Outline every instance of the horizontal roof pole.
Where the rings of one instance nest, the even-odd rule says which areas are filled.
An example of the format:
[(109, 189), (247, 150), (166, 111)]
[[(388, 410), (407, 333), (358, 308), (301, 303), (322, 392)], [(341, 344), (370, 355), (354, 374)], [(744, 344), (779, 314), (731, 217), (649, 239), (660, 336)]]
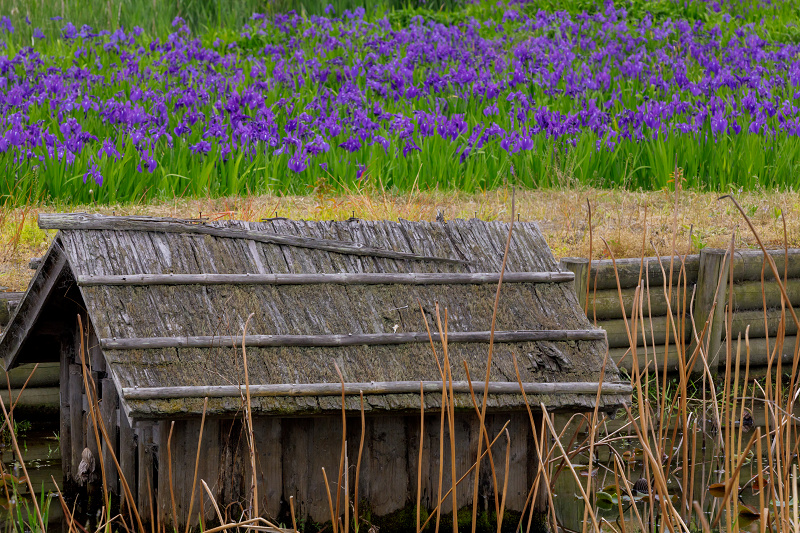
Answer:
[[(430, 338), (427, 332), (406, 333), (353, 334), (347, 335), (248, 335), (243, 338), (246, 347), (335, 347), (365, 345), (388, 345), (429, 342)], [(186, 336), (180, 337), (104, 338), (100, 340), (101, 348), (108, 350), (125, 350), (175, 348), (204, 348), (241, 346), (243, 336)], [(541, 341), (596, 341), (605, 339), (605, 331), (601, 329), (587, 330), (540, 330), (498, 331), (494, 332), (493, 342), (502, 343), (532, 342)], [(475, 332), (451, 332), (446, 335), (447, 343), (490, 343), (491, 331), (477, 331)], [(441, 341), (439, 332), (430, 335), (435, 342)]]
[[(497, 284), (500, 279), (500, 273), (335, 273), (289, 274), (143, 274), (121, 275), (98, 275), (78, 276), (77, 281), (78, 286), (188, 285), (295, 285), (318, 284), (367, 285), (386, 284), (431, 285), (480, 284)], [(568, 282), (574, 280), (574, 274), (569, 271), (564, 272), (509, 272), (504, 274), (503, 279), (504, 283), (551, 283)]]
[[(599, 391), (601, 395), (629, 395), (632, 391), (632, 386), (628, 383), (573, 382), (554, 383), (488, 382), (488, 394), (519, 394), (522, 388), (526, 394), (549, 395), (566, 394), (587, 395), (596, 395)], [(188, 386), (133, 388), (123, 388), (122, 392), (124, 400), (142, 400), (217, 397), (245, 397), (246, 386), (223, 386)], [(313, 383), (311, 384), (289, 384), (249, 385), (249, 393), (251, 397), (336, 396), (342, 394), (343, 388), (342, 383)], [(425, 393), (442, 391), (443, 381), (393, 381), (393, 382), (344, 383), (344, 395), (357, 395), (361, 393), (366, 395), (419, 393), (421, 387)], [(452, 383), (454, 393), (470, 393), (470, 383), (466, 381), (456, 381)], [(487, 384), (482, 381), (473, 381), (471, 385), (475, 393), (483, 393)], [(444, 386), (449, 387), (449, 383), (445, 381)]]
[(469, 262), (460, 259), (436, 257), (371, 247), (359, 243), (297, 236), (233, 227), (225, 227), (176, 219), (135, 216), (109, 216), (83, 213), (49, 214), (43, 213), (38, 215), (38, 224), (41, 229), (134, 231), (209, 235), (221, 238), (243, 239), (266, 243), (326, 251), (340, 254), (420, 261), (440, 262), (454, 264), (466, 264)]

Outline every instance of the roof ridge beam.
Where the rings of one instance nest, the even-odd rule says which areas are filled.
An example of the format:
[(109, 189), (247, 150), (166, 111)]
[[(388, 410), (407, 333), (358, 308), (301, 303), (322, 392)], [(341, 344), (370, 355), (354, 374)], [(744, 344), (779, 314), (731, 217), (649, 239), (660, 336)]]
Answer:
[[(183, 285), (299, 285), (322, 284), (361, 285), (393, 284), (418, 285), (497, 284), (500, 279), (500, 273), (315, 273), (311, 274), (146, 274), (77, 276), (77, 284), (81, 286)], [(569, 271), (564, 272), (508, 272), (503, 275), (503, 283), (557, 283), (574, 281), (574, 274)]]
[(110, 216), (81, 213), (43, 213), (38, 215), (38, 224), (41, 229), (136, 231), (211, 235), (220, 238), (243, 239), (272, 244), (319, 250), (348, 255), (378, 257), (401, 260), (426, 261), (466, 265), (471, 262), (458, 259), (429, 256), (372, 247), (353, 242), (345, 243), (340, 241), (279, 234), (265, 231), (256, 231), (240, 228), (212, 226), (207, 223), (159, 217), (127, 216)]

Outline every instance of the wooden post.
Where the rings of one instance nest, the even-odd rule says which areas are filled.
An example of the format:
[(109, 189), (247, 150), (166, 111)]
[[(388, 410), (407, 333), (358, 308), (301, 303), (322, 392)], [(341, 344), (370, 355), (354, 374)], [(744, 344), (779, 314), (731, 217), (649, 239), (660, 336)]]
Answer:
[(109, 378), (101, 380), (102, 399), (100, 403), (100, 412), (103, 423), (113, 446), (109, 447), (107, 442), (103, 439), (102, 446), (102, 456), (103, 466), (108, 484), (107, 489), (115, 494), (119, 494), (118, 485), (118, 475), (114, 462), (113, 457), (118, 456), (117, 437), (117, 433), (118, 427), (116, 418), (117, 408), (117, 395), (113, 380)]
[[(724, 317), (728, 278), (727, 271), (728, 263), (725, 257), (726, 251), (721, 249), (702, 249), (700, 255), (700, 264), (696, 291), (694, 315), (696, 324), (697, 334), (699, 335), (707, 321), (709, 321), (709, 327), (706, 334), (708, 350), (707, 355), (708, 366), (713, 375), (717, 375), (720, 356), (721, 344), (724, 331)], [(699, 364), (694, 367), (694, 372), (698, 374), (704, 370)], [(715, 315), (711, 316), (712, 307), (716, 301)], [(688, 353), (692, 352), (695, 345), (694, 341)], [(721, 276), (722, 271), (727, 274)]]
[(61, 338), (60, 371), (59, 385), (60, 389), (60, 402), (59, 439), (63, 474), (65, 485), (69, 484), (74, 480), (71, 469), (72, 457), (72, 452), (70, 406), (70, 365), (73, 356), (74, 342), (72, 336), (66, 335)]
[(72, 479), (76, 479), (82, 452), (85, 446), (83, 419), (83, 379), (80, 365), (69, 364), (69, 390), (71, 453), (70, 470)]
[(153, 435), (153, 428), (151, 423), (139, 423), (135, 429), (138, 439), (138, 462), (137, 505), (139, 513), (143, 521), (151, 522), (151, 510), (154, 514), (155, 510), (150, 504), (155, 504), (155, 486), (156, 480), (154, 480)]
[[(119, 453), (119, 460), (122, 474), (129, 486), (132, 495), (138, 494), (137, 489), (137, 479), (135, 466), (137, 447), (136, 441), (134, 437), (134, 432), (127, 417), (124, 412), (120, 411), (119, 414), (120, 446)], [(137, 502), (129, 502), (130, 506)]]
[[(529, 530), (538, 533), (549, 532), (550, 530), (548, 523), (549, 503), (548, 494), (549, 488), (543, 475), (539, 480), (539, 488), (535, 499), (532, 504), (533, 508)], [(530, 467), (528, 475), (530, 480), (531, 486), (536, 479), (536, 476), (541, 459), (535, 445), (536, 440), (531, 436), (529, 440), (530, 446)], [(548, 448), (549, 438), (547, 432), (542, 433), (542, 428), (545, 423), (543, 416), (549, 416), (548, 413), (534, 412), (534, 422), (535, 426), (533, 429), (539, 436), (544, 435), (544, 442), (539, 443), (545, 452)], [(550, 465), (545, 465), (546, 470)]]
[(587, 276), (589, 273), (589, 259), (571, 257), (561, 259), (559, 266), (562, 270), (567, 269), (575, 274), (574, 284), (580, 306), (585, 311), (587, 311), (587, 316), (591, 316), (586, 303), (586, 298)]

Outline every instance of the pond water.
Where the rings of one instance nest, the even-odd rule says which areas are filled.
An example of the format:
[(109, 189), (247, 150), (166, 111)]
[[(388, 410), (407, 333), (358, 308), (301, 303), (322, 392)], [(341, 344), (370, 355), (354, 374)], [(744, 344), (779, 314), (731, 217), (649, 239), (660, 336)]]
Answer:
[[(62, 479), (60, 455), (58, 447), (58, 418), (42, 418), (30, 424), (22, 423), (19, 432), (19, 442), (26, 459), (26, 465), (35, 490), (51, 493), (56, 489), (53, 479), (60, 484)], [(706, 436), (706, 446), (702, 448), (703, 435), (699, 435), (692, 499), (703, 501), (707, 519), (711, 522), (718, 512), (720, 499), (709, 496), (708, 485), (724, 479), (719, 467), (720, 453), (712, 438)], [(554, 510), (561, 527), (564, 532), (581, 531), (584, 520), (584, 503), (574, 477), (569, 468), (564, 468), (554, 483)], [(597, 460), (593, 467), (594, 491), (593, 498), (598, 519), (604, 518), (618, 531), (620, 517), (616, 501), (609, 505), (597, 496), (597, 491), (616, 484), (613, 466), (607, 447), (597, 449)], [(637, 441), (632, 437), (628, 445), (622, 440), (615, 450), (628, 457), (624, 464), (626, 478), (633, 481), (643, 476), (643, 464)], [(51, 531), (67, 531), (58, 498), (52, 497), (47, 520)], [(5, 443), (0, 450), (6, 471), (21, 479), (23, 474), (10, 445)], [(676, 457), (671, 468), (671, 475), (666, 484), (673, 498), (680, 498), (682, 491), (680, 484), (681, 466)], [(588, 478), (587, 457), (581, 454), (572, 461), (584, 487)], [(741, 469), (740, 484), (744, 485), (756, 475), (756, 461), (754, 457)], [(0, 496), (0, 511), (8, 519), (9, 499), (15, 500), (11, 481), (6, 481), (7, 495)], [(759, 496), (748, 487), (741, 492), (741, 501), (755, 509), (759, 508)], [(634, 521), (629, 505), (624, 498), (623, 507), (628, 532), (638, 530), (638, 521)], [(742, 531), (760, 531), (758, 520), (750, 521), (741, 516), (739, 524)], [(645, 497), (636, 505), (645, 523), (649, 522), (650, 510)], [(21, 501), (29, 497), (26, 483), (16, 484), (17, 499)], [(579, 433), (576, 443), (586, 436)], [(728, 529), (723, 523), (721, 530)], [(569, 436), (574, 432), (566, 431)]]

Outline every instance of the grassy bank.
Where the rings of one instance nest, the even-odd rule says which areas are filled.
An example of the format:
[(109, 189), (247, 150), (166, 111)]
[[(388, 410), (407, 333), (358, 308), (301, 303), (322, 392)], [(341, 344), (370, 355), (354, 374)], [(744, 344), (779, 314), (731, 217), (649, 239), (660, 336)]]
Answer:
[[(433, 220), (440, 210), (446, 218), (506, 219), (510, 212), (512, 190), (504, 189), (482, 194), (413, 191), (407, 194), (350, 191), (347, 195), (321, 189), (308, 196), (260, 196), (190, 199), (134, 204), (114, 205), (45, 203), (0, 211), (0, 286), (23, 291), (32, 273), (27, 266), (28, 260), (43, 253), (53, 236), (36, 227), (36, 215), (41, 212), (76, 211), (196, 218), (201, 215), (212, 219), (225, 218), (252, 220), (275, 216), (318, 220), (347, 218)], [(516, 191), (517, 211), (521, 219), (538, 221), (555, 257), (589, 256), (588, 203), (592, 205), (593, 258), (609, 257), (600, 238), (605, 239), (615, 257), (652, 256), (670, 249), (673, 222), (676, 215), (679, 253), (710, 247), (724, 248), (729, 245), (731, 234), (734, 230), (738, 248), (756, 248), (756, 242), (747, 231), (736, 231), (742, 220), (728, 203), (717, 201), (717, 194), (684, 191), (677, 197), (669, 191), (649, 192), (580, 188), (567, 190)], [(788, 246), (800, 248), (800, 194), (763, 192), (742, 193), (739, 198), (768, 247), (783, 247), (782, 213), (786, 214)]]

